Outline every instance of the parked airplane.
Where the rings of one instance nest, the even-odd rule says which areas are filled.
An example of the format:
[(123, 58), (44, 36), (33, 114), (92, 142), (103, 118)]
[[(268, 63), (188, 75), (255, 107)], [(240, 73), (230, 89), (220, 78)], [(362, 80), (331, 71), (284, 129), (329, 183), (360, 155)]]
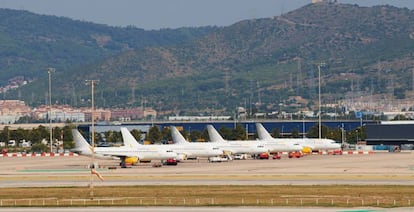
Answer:
[[(104, 158), (110, 158), (117, 157), (121, 159), (121, 164), (130, 163), (135, 163), (139, 160), (163, 160), (171, 158), (176, 158), (177, 154), (170, 149), (166, 147), (162, 148), (158, 148), (150, 146), (143, 145), (136, 143), (137, 145), (133, 148), (124, 142), (124, 146), (118, 147), (94, 147), (94, 156)], [(89, 144), (80, 133), (78, 130), (74, 129), (73, 128), (72, 133), (75, 143), (75, 148), (70, 151), (72, 151), (82, 155), (90, 156), (92, 153), (92, 148)]]
[[(274, 142), (274, 141), (263, 139), (265, 140), (260, 140), (250, 141), (251, 143), (255, 143), (255, 145), (259, 145), (263, 146), (266, 150), (266, 152), (294, 152), (299, 151), (303, 148), (301, 146), (297, 145), (282, 141)], [(221, 137), (215, 129), (211, 126), (211, 127), (206, 126), (208, 131), (209, 127), (211, 131), (213, 128), (215, 132), (216, 131), (216, 136), (213, 135), (213, 138), (219, 136)], [(212, 139), (212, 137), (209, 138)]]
[(207, 125), (207, 128), (210, 139), (211, 142), (216, 144), (221, 148), (227, 152), (229, 152), (232, 154), (258, 154), (266, 152), (270, 151), (269, 150), (262, 142), (254, 141), (243, 140), (242, 142), (241, 140), (229, 141), (222, 138), (222, 137), (216, 130), (212, 125)]
[[(172, 137), (176, 142), (176, 144), (168, 145), (147, 145), (150, 146), (160, 148), (167, 148), (173, 150), (177, 154), (176, 158), (182, 160), (191, 157), (208, 157), (215, 156), (223, 154), (223, 151), (216, 146), (211, 145), (206, 143), (191, 143), (187, 142), (181, 134), (175, 127), (171, 127), (171, 131)], [(124, 141), (126, 145), (130, 145), (133, 147), (139, 144), (136, 140), (128, 130), (127, 128), (121, 127), (121, 131)]]
[(201, 156), (210, 157), (222, 155), (224, 154), (224, 152), (218, 145), (209, 143), (193, 142), (188, 142), (183, 136), (177, 129), (176, 127), (172, 126), (170, 126), (171, 133), (173, 142), (173, 148), (178, 154), (182, 153), (183, 154), (188, 155), (188, 157), (196, 157)]
[(313, 151), (326, 150), (331, 150), (340, 149), (341, 145), (330, 139), (325, 139), (297, 138), (273, 138), (270, 134), (263, 126), (261, 123), (256, 123), (257, 133), (260, 140), (267, 140), (275, 142), (287, 141), (291, 143), (298, 144), (303, 147), (305, 148), (309, 148)]

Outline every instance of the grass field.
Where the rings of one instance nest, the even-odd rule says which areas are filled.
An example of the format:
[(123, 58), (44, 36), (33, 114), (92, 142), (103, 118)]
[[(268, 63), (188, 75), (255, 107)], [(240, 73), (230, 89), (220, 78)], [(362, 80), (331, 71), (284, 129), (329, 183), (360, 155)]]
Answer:
[(366, 206), (383, 207), (411, 207), (411, 201), (414, 200), (414, 186), (385, 186), (381, 185), (363, 186), (340, 185), (336, 186), (247, 186), (222, 186), (218, 185), (210, 186), (164, 186), (126, 186), (94, 187), (93, 198), (91, 196), (89, 187), (55, 187), (33, 188), (2, 188), (0, 195), (0, 203), (1, 207), (10, 206), (65, 206), (128, 205), (163, 206), (161, 205), (192, 206), (232, 206), (236, 205), (257, 206), (313, 206), (346, 207)]

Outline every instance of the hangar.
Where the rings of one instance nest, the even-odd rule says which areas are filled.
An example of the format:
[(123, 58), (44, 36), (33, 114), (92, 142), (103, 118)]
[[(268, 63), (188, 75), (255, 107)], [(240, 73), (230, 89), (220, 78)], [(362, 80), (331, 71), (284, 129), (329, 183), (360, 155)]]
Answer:
[(389, 122), (382, 122), (379, 124), (370, 124), (366, 125), (366, 132), (367, 136), (366, 141), (368, 145), (381, 145), (379, 144), (388, 145), (395, 145), (410, 144), (414, 144), (414, 121), (391, 121)]

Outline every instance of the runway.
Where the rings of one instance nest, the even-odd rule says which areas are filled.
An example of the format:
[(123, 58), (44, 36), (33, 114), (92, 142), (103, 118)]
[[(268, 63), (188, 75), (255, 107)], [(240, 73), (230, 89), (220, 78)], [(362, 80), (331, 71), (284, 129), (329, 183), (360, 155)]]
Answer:
[[(414, 185), (414, 154), (410, 153), (378, 153), (367, 155), (311, 155), (300, 158), (290, 158), (284, 157), (280, 160), (240, 160), (218, 163), (210, 163), (205, 159), (181, 162), (176, 166), (153, 167), (149, 164), (144, 164), (124, 169), (108, 169), (119, 165), (117, 160), (96, 160), (101, 168), (97, 169), (106, 180), (100, 182), (96, 177), (93, 183), (97, 186), (122, 185), (340, 185), (344, 184), (359, 185)], [(46, 158), (42, 157), (22, 158), (0, 158), (0, 187), (35, 187), (58, 186), (88, 186), (91, 172), (86, 168), (90, 161), (88, 157), (80, 156), (76, 157), (62, 157)]]

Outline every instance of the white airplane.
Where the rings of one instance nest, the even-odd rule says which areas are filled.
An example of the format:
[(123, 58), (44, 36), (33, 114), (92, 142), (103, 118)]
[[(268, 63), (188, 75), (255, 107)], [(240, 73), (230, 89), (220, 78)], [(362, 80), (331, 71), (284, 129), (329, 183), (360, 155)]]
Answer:
[(223, 150), (217, 145), (216, 144), (208, 143), (193, 142), (193, 143), (187, 141), (179, 131), (174, 126), (170, 126), (171, 133), (173, 142), (174, 144), (171, 145), (174, 151), (178, 154), (182, 154), (186, 156), (187, 157), (197, 157), (199, 156), (210, 157), (222, 155), (224, 154)]
[(262, 140), (251, 141), (263, 145), (266, 150), (266, 152), (295, 152), (303, 150), (301, 149), (303, 148), (299, 145), (294, 144), (287, 142), (281, 141), (275, 142), (271, 140), (266, 139)]
[(268, 131), (264, 128), (262, 124), (258, 123), (256, 123), (257, 133), (260, 140), (266, 140), (276, 142), (287, 142), (300, 145), (304, 148), (309, 148), (313, 151), (326, 150), (331, 150), (340, 149), (341, 145), (330, 139), (324, 139), (296, 138), (273, 138)]
[[(134, 148), (124, 142), (124, 146), (118, 147), (94, 147), (93, 150), (96, 157), (105, 158), (110, 158), (117, 157), (121, 159), (121, 164), (124, 164), (134, 160), (135, 157), (135, 164), (139, 160), (163, 160), (177, 157), (176, 153), (166, 147), (162, 148), (158, 148), (137, 143)], [(92, 148), (89, 144), (80, 133), (78, 130), (74, 129), (73, 128), (72, 133), (75, 143), (75, 148), (70, 151), (72, 151), (82, 155), (91, 156), (92, 152)]]
[(227, 152), (229, 152), (232, 154), (258, 154), (266, 152), (270, 151), (264, 146), (263, 142), (255, 141), (241, 140), (237, 140), (231, 141), (223, 139), (222, 137), (212, 125), (207, 125), (207, 128), (209, 136), (211, 142), (216, 144), (221, 148)]
[[(171, 131), (173, 139), (177, 140), (177, 144), (167, 145), (146, 145), (159, 148), (167, 148), (173, 150), (177, 155), (176, 159), (182, 160), (191, 157), (199, 157), (204, 156), (208, 157), (213, 156), (222, 155), (223, 151), (216, 146), (208, 145), (205, 143), (190, 143), (185, 140), (175, 127), (171, 127)], [(128, 130), (127, 128), (121, 127), (121, 133), (126, 144), (127, 145), (135, 146), (140, 144), (136, 140)]]

